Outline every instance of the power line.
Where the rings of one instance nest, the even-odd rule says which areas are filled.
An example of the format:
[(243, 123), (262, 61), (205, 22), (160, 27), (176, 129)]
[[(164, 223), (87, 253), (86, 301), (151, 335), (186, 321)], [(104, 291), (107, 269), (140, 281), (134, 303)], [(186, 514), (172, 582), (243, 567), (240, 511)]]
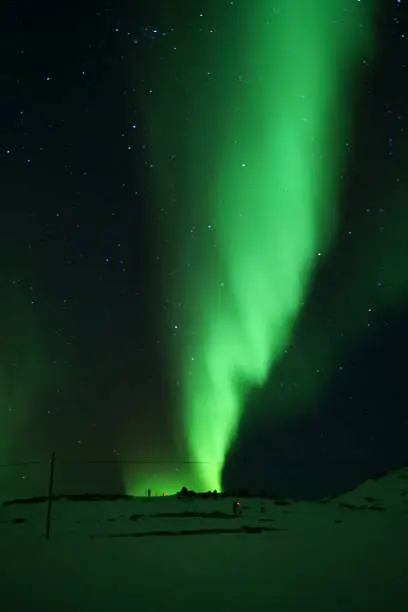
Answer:
[(0, 464), (0, 468), (19, 467), (33, 465), (48, 464), (48, 461), (27, 461), (29, 462), (24, 462), (5, 464)]

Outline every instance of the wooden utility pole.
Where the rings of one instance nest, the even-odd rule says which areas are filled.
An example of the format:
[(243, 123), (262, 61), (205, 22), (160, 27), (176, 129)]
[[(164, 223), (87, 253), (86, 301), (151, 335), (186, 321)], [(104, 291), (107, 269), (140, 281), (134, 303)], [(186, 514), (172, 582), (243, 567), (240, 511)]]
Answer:
[(50, 467), (49, 483), (48, 502), (47, 506), (46, 529), (46, 539), (50, 538), (51, 521), (52, 509), (53, 493), (54, 485), (55, 461), (56, 455), (55, 451), (51, 454)]

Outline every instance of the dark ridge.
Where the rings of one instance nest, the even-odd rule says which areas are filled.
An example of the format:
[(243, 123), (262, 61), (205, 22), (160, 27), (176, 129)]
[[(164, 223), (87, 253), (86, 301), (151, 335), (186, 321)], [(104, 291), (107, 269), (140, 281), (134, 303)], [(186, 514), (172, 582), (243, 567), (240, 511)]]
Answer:
[(26, 498), (10, 500), (2, 502), (2, 505), (6, 506), (16, 504), (23, 504), (38, 503), (42, 503), (48, 500), (48, 497), (35, 497), (31, 498)]
[(368, 480), (372, 480), (376, 481), (381, 479), (385, 477), (391, 473), (386, 471), (385, 471), (383, 472), (377, 473), (377, 474), (367, 479)]
[[(212, 492), (202, 493), (198, 493), (185, 489), (170, 497), (176, 497), (180, 500), (190, 500), (196, 498), (204, 499), (213, 498), (245, 498), (249, 499), (258, 498), (273, 500), (276, 505), (281, 506), (288, 505), (294, 502), (295, 500), (289, 501), (274, 494), (270, 494), (262, 490), (258, 493), (250, 492), (245, 489), (234, 491), (228, 491), (221, 493)], [(75, 494), (69, 495), (65, 494), (53, 496), (53, 501), (65, 500), (74, 501), (114, 501), (118, 500), (131, 501), (137, 499), (141, 501), (152, 501), (154, 498), (137, 497), (124, 494), (112, 494), (87, 493), (83, 494)], [(43, 503), (48, 501), (48, 496), (36, 496), (34, 497), (9, 500), (2, 502), (3, 506), (18, 504), (28, 504)], [(312, 500), (320, 503), (327, 503), (337, 499), (347, 493), (352, 492), (357, 488), (358, 484), (356, 486), (344, 491), (338, 496), (331, 496), (320, 499)], [(363, 482), (381, 480), (397, 470), (392, 470), (387, 472), (382, 472), (363, 480), (359, 484)], [(396, 474), (399, 479), (408, 480), (408, 474), (400, 474)], [(400, 495), (406, 495), (408, 491), (402, 491)], [(365, 501), (371, 501), (367, 497)], [(303, 499), (295, 499), (299, 502)]]
[[(227, 513), (214, 511), (209, 513), (199, 512), (194, 512), (172, 513), (171, 512), (165, 513), (160, 513), (149, 515), (149, 518), (199, 518), (212, 519), (216, 518), (225, 519), (232, 519), (237, 517), (232, 514)], [(137, 520), (141, 518), (146, 515), (139, 514), (135, 514), (130, 516), (130, 520)]]
[[(112, 501), (121, 500), (130, 501), (136, 498), (133, 496), (121, 494), (88, 494), (59, 495), (51, 497), (53, 501), (67, 500), (74, 501)], [(5, 501), (1, 504), (5, 506), (19, 504), (30, 504), (47, 502), (49, 498), (45, 496), (40, 497), (24, 498)]]
[(60, 496), (59, 499), (68, 500), (78, 502), (84, 501), (88, 502), (99, 501), (116, 501), (120, 500), (125, 501), (133, 501), (138, 498), (134, 496), (122, 494), (81, 494), (77, 495), (68, 495)]
[[(108, 501), (115, 501), (119, 500), (126, 501), (132, 501), (136, 499), (140, 501), (147, 502), (152, 501), (157, 498), (140, 497), (122, 494), (110, 494), (87, 493), (83, 494), (66, 494), (56, 495), (52, 497), (53, 502), (62, 500), (79, 502)], [(236, 498), (257, 498), (261, 497), (264, 499), (276, 500), (279, 504), (277, 497), (273, 495), (269, 496), (264, 493), (260, 495), (244, 493), (245, 494), (229, 494), (199, 493), (190, 492), (186, 496), (178, 494), (167, 496), (169, 498), (176, 498), (181, 501), (185, 500), (200, 499), (210, 499), (219, 498), (223, 499)], [(48, 501), (48, 496), (36, 496), (31, 498), (19, 498), (2, 502), (4, 506), (20, 504), (30, 504), (43, 503)], [(286, 502), (282, 499), (281, 506), (291, 502)]]
[(235, 529), (215, 529), (197, 530), (169, 531), (159, 530), (140, 533), (126, 533), (116, 534), (94, 535), (89, 536), (90, 539), (126, 538), (139, 538), (153, 536), (177, 536), (200, 535), (225, 534), (260, 533), (264, 532), (283, 531), (287, 531), (287, 529), (274, 528), (270, 527), (258, 527), (245, 526)]
[[(388, 471), (384, 471), (368, 477), (361, 480), (353, 486), (344, 490), (340, 494), (331, 496), (331, 499), (337, 499), (347, 494), (353, 492), (362, 484), (366, 482), (375, 481), (373, 482), (379, 481), (394, 474), (395, 474), (398, 479), (408, 480), (408, 473), (405, 474), (401, 473), (396, 473), (404, 470), (408, 470), (408, 466), (405, 465)], [(300, 499), (296, 501), (301, 501)]]

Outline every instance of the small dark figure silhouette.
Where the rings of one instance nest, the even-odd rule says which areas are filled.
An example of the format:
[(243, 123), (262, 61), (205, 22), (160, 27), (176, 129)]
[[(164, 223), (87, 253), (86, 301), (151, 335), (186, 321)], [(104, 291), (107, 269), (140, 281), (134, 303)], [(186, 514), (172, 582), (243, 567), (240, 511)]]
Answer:
[(239, 501), (234, 501), (233, 504), (233, 515), (236, 516), (237, 516), (239, 510), (241, 505)]
[(147, 492), (148, 493), (148, 497), (151, 497), (151, 489), (149, 488)]

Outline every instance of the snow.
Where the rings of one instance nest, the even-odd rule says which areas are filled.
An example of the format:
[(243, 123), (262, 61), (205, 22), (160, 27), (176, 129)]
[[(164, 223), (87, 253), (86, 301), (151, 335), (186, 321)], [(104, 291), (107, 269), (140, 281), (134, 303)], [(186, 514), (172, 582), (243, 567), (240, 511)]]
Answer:
[[(174, 497), (104, 501), (77, 501), (62, 499), (54, 502), (51, 539), (44, 539), (47, 502), (0, 505), (0, 609), (9, 612), (74, 612), (121, 612), (126, 610), (180, 612), (188, 611), (239, 612), (271, 610), (290, 612), (304, 610), (308, 612), (408, 611), (408, 589), (406, 575), (408, 564), (408, 468), (363, 483), (352, 491), (333, 499), (313, 502), (280, 502), (257, 499), (240, 499), (244, 514), (233, 518), (231, 498), (181, 500)], [(266, 530), (259, 533), (243, 531), (244, 526)]]

